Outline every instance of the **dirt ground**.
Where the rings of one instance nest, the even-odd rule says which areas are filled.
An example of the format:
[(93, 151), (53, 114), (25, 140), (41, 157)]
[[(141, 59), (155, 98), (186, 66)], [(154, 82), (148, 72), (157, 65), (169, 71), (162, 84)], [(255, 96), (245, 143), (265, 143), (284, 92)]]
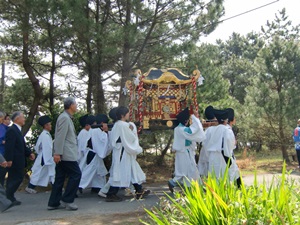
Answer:
[(57, 221), (57, 224), (66, 225), (80, 225), (84, 224), (95, 225), (105, 225), (109, 224), (114, 225), (135, 225), (142, 224), (139, 220), (147, 221), (147, 217), (145, 212), (138, 212), (140, 213), (120, 214), (114, 214), (105, 216), (101, 215), (89, 215), (77, 217), (65, 218)]

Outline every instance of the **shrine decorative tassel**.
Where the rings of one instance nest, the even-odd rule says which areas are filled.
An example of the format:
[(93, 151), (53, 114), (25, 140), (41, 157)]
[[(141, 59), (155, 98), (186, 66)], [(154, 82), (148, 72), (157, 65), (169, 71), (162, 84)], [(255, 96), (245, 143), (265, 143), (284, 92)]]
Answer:
[(142, 95), (143, 87), (143, 80), (144, 76), (142, 76), (140, 80), (140, 82), (138, 88), (139, 103), (138, 105), (139, 119), (140, 125), (138, 129), (138, 133), (140, 133), (143, 127), (143, 117), (142, 113), (143, 107), (143, 93)]
[(131, 81), (129, 88), (130, 93), (130, 97), (129, 112), (130, 117), (129, 120), (132, 121), (133, 121), (133, 105), (134, 101), (133, 90), (133, 86), (134, 86)]
[(196, 83), (195, 76), (192, 76), (193, 93), (193, 100), (194, 108), (197, 115), (198, 113), (198, 104), (197, 99), (196, 86), (197, 88)]

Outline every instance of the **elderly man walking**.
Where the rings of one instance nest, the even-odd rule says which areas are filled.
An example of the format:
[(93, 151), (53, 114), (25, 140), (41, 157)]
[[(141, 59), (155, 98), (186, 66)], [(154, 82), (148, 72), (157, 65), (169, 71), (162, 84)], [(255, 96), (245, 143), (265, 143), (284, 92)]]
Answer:
[(11, 118), (13, 122), (12, 126), (8, 128), (5, 138), (5, 148), (4, 157), (7, 161), (7, 170), (8, 176), (6, 184), (6, 195), (9, 200), (13, 202), (14, 205), (19, 205), (22, 203), (16, 199), (14, 195), (17, 190), (22, 182), (24, 177), (24, 169), (26, 166), (26, 157), (28, 157), (32, 160), (34, 160), (35, 156), (30, 149), (26, 147), (25, 141), (21, 131), (22, 126), (24, 126), (25, 122), (25, 118), (23, 113), (18, 111), (13, 113)]
[[(48, 204), (48, 210), (53, 210), (63, 208), (70, 210), (77, 210), (78, 208), (74, 201), (79, 185), (81, 177), (81, 172), (77, 162), (78, 156), (76, 135), (74, 125), (72, 120), (74, 114), (77, 110), (77, 106), (74, 97), (67, 97), (64, 101), (64, 107), (65, 111), (59, 116), (56, 123), (54, 145), (54, 160), (56, 164), (56, 169), (55, 182), (54, 182)], [(65, 180), (68, 176), (68, 181), (64, 193), (62, 193), (63, 186)]]

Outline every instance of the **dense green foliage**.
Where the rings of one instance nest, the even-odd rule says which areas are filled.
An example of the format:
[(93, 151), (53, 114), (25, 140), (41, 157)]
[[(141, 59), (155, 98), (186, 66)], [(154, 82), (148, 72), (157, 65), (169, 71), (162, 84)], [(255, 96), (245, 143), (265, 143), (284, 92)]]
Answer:
[(152, 211), (146, 210), (152, 222), (143, 224), (159, 224), (163, 225), (172, 224), (184, 224), (197, 225), (195, 224), (207, 225), (211, 224), (218, 225), (235, 225), (254, 224), (263, 225), (268, 224), (272, 225), (287, 224), (299, 224), (300, 220), (299, 211), (299, 191), (296, 183), (292, 180), (288, 179), (284, 164), (282, 172), (282, 175), (273, 179), (269, 185), (265, 182), (259, 184), (255, 178), (253, 185), (245, 187), (243, 184), (239, 190), (233, 183), (228, 182), (225, 175), (219, 182), (215, 177), (210, 176), (204, 182), (203, 186), (198, 184), (197, 182), (193, 182), (190, 188), (185, 186), (182, 194), (176, 192), (174, 198), (168, 195), (168, 199), (162, 198), (159, 206), (154, 208)]

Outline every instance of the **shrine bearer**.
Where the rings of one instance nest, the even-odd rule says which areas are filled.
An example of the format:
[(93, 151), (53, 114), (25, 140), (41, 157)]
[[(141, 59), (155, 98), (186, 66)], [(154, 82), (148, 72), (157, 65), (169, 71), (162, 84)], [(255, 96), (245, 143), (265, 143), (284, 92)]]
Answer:
[[(107, 196), (107, 194), (110, 188), (110, 185), (108, 181), (102, 189), (98, 192), (98, 196), (106, 198)], [(113, 124), (118, 120), (117, 117), (116, 113), (118, 109), (118, 107), (114, 107), (116, 108), (112, 108), (109, 112), (109, 117), (113, 120)], [(125, 191), (125, 196), (130, 196), (134, 195), (135, 191), (135, 190), (132, 184), (130, 184), (130, 188), (127, 188)], [(132, 131), (136, 136), (138, 138), (137, 131), (135, 124), (131, 122), (129, 122), (129, 127), (133, 128)], [(109, 149), (112, 149), (110, 140), (109, 143)], [(111, 135), (111, 131), (108, 132), (109, 137), (109, 139)]]
[(179, 124), (174, 130), (174, 139), (172, 149), (175, 153), (175, 177), (168, 181), (168, 185), (171, 192), (173, 192), (176, 185), (186, 183), (188, 186), (190, 180), (200, 180), (200, 177), (195, 158), (196, 142), (201, 143), (205, 138), (205, 134), (201, 123), (199, 119), (194, 115), (191, 116), (192, 124), (188, 126), (190, 114), (188, 108), (186, 108), (176, 116)]
[(118, 197), (117, 194), (120, 187), (129, 187), (132, 182), (136, 192), (136, 198), (139, 199), (144, 197), (151, 192), (143, 189), (142, 184), (146, 179), (145, 175), (136, 159), (138, 154), (142, 153), (142, 149), (139, 144), (139, 140), (137, 134), (135, 125), (127, 122), (129, 118), (129, 109), (123, 106), (119, 106), (116, 112), (117, 121), (114, 125), (111, 132), (111, 137), (110, 141), (113, 148), (112, 159), (112, 165), (110, 170), (110, 174), (109, 183), (111, 186), (107, 194), (106, 202), (113, 202), (122, 201), (122, 198)]
[(37, 193), (34, 187), (38, 186), (47, 187), (49, 183), (54, 183), (55, 173), (55, 163), (53, 159), (53, 141), (50, 132), (52, 128), (50, 116), (41, 116), (38, 120), (38, 124), (42, 126), (43, 130), (38, 139), (35, 146), (35, 150), (38, 155), (31, 170), (33, 171), (30, 178), (30, 182), (25, 189), (25, 191), (31, 194)]
[(91, 129), (91, 136), (87, 144), (87, 150), (88, 150), (85, 162), (86, 165), (83, 167), (81, 180), (79, 186), (79, 188), (83, 189), (92, 187), (92, 190), (90, 191), (98, 193), (102, 187), (106, 184), (106, 176), (108, 172), (104, 163), (103, 159), (110, 153), (109, 149), (108, 128), (107, 124), (109, 120), (107, 116), (103, 114), (100, 114), (96, 116), (97, 127)]
[[(207, 146), (208, 142), (213, 134), (214, 134), (214, 129), (217, 127), (215, 126), (210, 126), (205, 130), (205, 134), (206, 138), (202, 143), (202, 147), (200, 153), (198, 163), (198, 168), (200, 176), (208, 177), (209, 163), (209, 157), (207, 149)], [(212, 106), (208, 106), (205, 110), (205, 116), (208, 121), (212, 121), (216, 120), (214, 113), (214, 109)]]
[(227, 126), (228, 118), (228, 112), (225, 110), (215, 110), (214, 114), (217, 119), (219, 124), (215, 127), (211, 136), (207, 138), (206, 146), (209, 156), (209, 174), (215, 174), (216, 178), (223, 177), (226, 169), (227, 163), (231, 166), (231, 156), (232, 156), (231, 152), (235, 145), (235, 141), (232, 137), (231, 133)]
[(233, 147), (234, 148), (230, 149), (231, 160), (231, 164), (229, 168), (229, 175), (230, 181), (235, 181), (238, 187), (242, 186), (241, 185), (241, 182), (239, 170), (238, 166), (236, 162), (236, 159), (234, 155), (234, 150), (236, 147), (236, 140), (232, 127), (235, 123), (236, 122), (234, 112), (235, 111), (231, 108), (227, 108), (226, 110), (228, 113), (228, 122), (227, 126), (230, 132), (229, 131), (229, 135), (232, 137), (230, 139), (234, 142)]
[(95, 116), (91, 115), (84, 115), (79, 118), (80, 125), (81, 125), (83, 129), (80, 131), (77, 137), (78, 155), (78, 161), (79, 167), (82, 172), (83, 168), (86, 164), (85, 162), (88, 150), (87, 149), (87, 145), (88, 141), (91, 137), (91, 127), (95, 122), (96, 124), (96, 120)]

